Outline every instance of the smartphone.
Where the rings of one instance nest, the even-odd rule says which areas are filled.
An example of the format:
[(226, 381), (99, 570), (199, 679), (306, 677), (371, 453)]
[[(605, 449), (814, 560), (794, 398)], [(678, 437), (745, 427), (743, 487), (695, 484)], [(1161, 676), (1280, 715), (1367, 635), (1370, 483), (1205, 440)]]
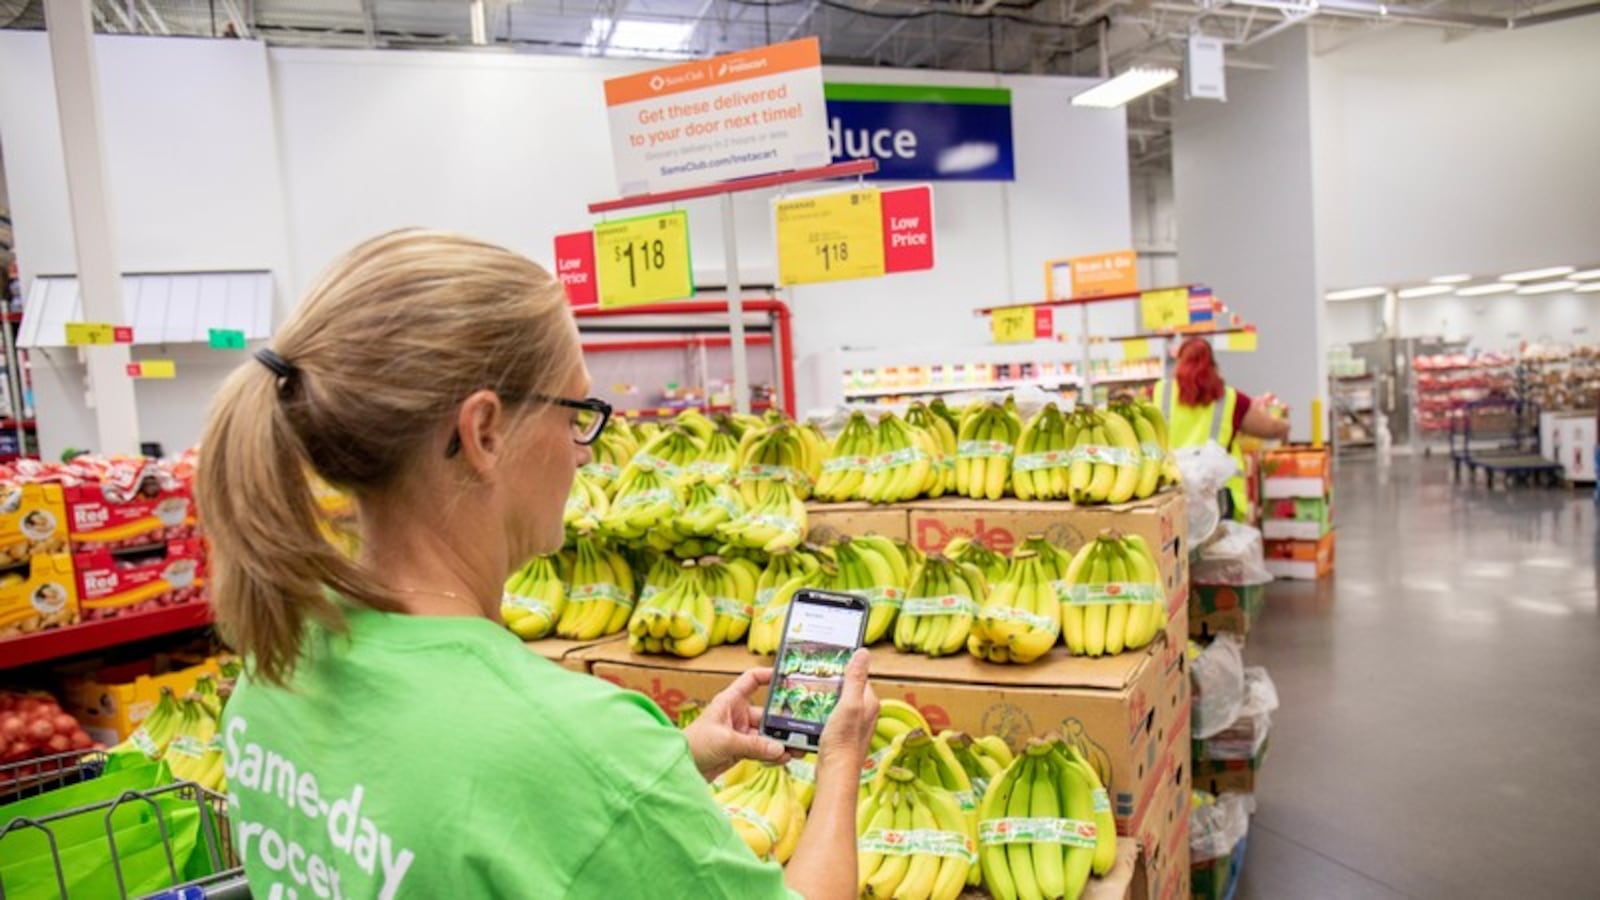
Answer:
[(784, 625), (762, 724), (762, 733), (799, 752), (817, 751), (823, 729), (842, 692), (845, 668), (856, 649), (862, 646), (869, 608), (868, 599), (855, 595), (803, 588), (793, 594)]

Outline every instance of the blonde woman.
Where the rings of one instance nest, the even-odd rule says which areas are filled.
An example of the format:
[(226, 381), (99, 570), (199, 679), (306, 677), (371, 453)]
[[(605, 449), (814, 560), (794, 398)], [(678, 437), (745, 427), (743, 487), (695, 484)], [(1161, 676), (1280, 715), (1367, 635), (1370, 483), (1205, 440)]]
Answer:
[[(502, 584), (517, 564), (562, 545), (562, 507), (574, 474), (610, 415), (605, 403), (584, 399), (590, 385), (561, 285), (533, 262), (497, 246), (441, 232), (402, 231), (372, 239), (336, 262), (266, 349), (231, 376), (219, 395), (204, 437), (198, 491), (213, 550), (213, 591), (219, 629), (248, 662), (246, 678), (229, 705), (223, 731), (235, 841), (256, 897), (774, 897), (843, 898), (855, 895), (854, 819), (858, 777), (877, 713), (863, 652), (851, 661), (843, 695), (824, 736), (810, 823), (787, 871), (754, 858), (710, 799), (706, 781), (742, 757), (781, 760), (783, 748), (759, 735), (751, 695), (771, 678), (765, 670), (742, 675), (685, 734), (674, 729), (651, 701), (531, 655), (498, 621)], [(350, 561), (324, 538), (304, 473), (308, 469), (353, 493), (359, 512), (362, 555)]]

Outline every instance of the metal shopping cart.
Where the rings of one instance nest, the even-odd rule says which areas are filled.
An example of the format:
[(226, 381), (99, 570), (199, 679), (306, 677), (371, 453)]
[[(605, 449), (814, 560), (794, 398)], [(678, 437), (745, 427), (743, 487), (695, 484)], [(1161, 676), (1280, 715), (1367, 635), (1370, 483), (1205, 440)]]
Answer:
[[(121, 900), (130, 898), (123, 858), (119, 855), (113, 817), (131, 807), (146, 807), (157, 825), (170, 885), (153, 893), (141, 891), (138, 896), (175, 900), (248, 900), (251, 896), (231, 838), (226, 797), (189, 782), (179, 782), (146, 790), (126, 791), (111, 799), (31, 818), (16, 818), (0, 824), (0, 860), (6, 857), (6, 838), (34, 831), (43, 833), (60, 898), (68, 898), (68, 874), (57, 835), (60, 826), (76, 817), (98, 815), (103, 819), (108, 852), (103, 864), (114, 873)], [(102, 752), (73, 752), (0, 767), (0, 806), (100, 777), (108, 760)], [(185, 881), (175, 848), (169, 816), (176, 810), (192, 810), (198, 815), (199, 827), (195, 853), (204, 854), (210, 875)], [(0, 876), (0, 900), (8, 898), (5, 882)]]

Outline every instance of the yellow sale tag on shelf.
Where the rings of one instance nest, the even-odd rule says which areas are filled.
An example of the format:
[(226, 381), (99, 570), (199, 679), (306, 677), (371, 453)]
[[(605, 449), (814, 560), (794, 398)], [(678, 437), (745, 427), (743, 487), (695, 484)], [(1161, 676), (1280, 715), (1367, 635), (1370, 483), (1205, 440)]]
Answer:
[(1257, 333), (1252, 331), (1225, 334), (1225, 349), (1234, 352), (1255, 352), (1257, 348)]
[(1124, 360), (1139, 360), (1146, 359), (1154, 355), (1151, 351), (1150, 342), (1146, 339), (1141, 338), (1121, 341)]
[(992, 337), (995, 343), (1009, 343), (1030, 342), (1036, 339), (1035, 309), (1031, 306), (996, 309), (990, 313)]
[(1188, 288), (1174, 288), (1162, 290), (1144, 292), (1140, 297), (1140, 310), (1143, 331), (1170, 331), (1189, 324)]
[(682, 299), (693, 295), (694, 290), (686, 212), (681, 210), (597, 224), (594, 230), (596, 272), (600, 307), (607, 308), (638, 305)]
[(172, 379), (176, 377), (176, 370), (175, 361), (167, 359), (153, 359), (127, 364), (127, 373), (130, 377), (150, 379)]
[(885, 274), (885, 261), (881, 195), (877, 189), (859, 189), (783, 199), (775, 202), (775, 225), (778, 260), (778, 281), (781, 286), (881, 276)]
[(118, 343), (132, 343), (132, 328), (127, 326), (118, 326), (108, 323), (88, 323), (70, 322), (65, 324), (66, 342), (68, 346), (106, 345)]

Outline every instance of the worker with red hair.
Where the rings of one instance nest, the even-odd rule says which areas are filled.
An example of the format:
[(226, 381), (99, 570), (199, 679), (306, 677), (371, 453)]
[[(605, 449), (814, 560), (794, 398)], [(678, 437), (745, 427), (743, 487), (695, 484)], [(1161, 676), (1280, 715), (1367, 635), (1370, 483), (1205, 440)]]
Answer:
[[(1153, 399), (1168, 420), (1170, 444), (1173, 448), (1198, 447), (1212, 439), (1233, 457), (1243, 471), (1243, 457), (1234, 440), (1241, 433), (1265, 439), (1286, 439), (1290, 431), (1289, 423), (1270, 414), (1267, 403), (1256, 401), (1226, 384), (1217, 368), (1210, 340), (1196, 335), (1184, 341), (1178, 351), (1175, 372), (1176, 392), (1165, 378), (1154, 386)], [(1227, 483), (1225, 493), (1231, 501), (1231, 508), (1223, 513), (1239, 520), (1248, 520), (1250, 507), (1242, 476), (1236, 476)]]

